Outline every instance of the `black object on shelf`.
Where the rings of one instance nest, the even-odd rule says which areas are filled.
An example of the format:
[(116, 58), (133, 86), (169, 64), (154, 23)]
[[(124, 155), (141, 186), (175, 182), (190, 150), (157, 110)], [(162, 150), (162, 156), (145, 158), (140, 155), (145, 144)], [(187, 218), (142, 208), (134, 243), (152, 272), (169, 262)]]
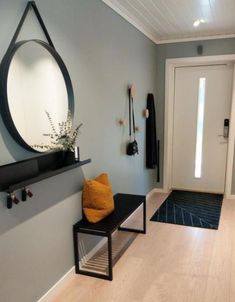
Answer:
[[(62, 173), (82, 166), (91, 162), (91, 159), (88, 159), (81, 161), (76, 162), (76, 161), (68, 163), (64, 158), (64, 153), (61, 151), (57, 151), (44, 154), (40, 156), (31, 158), (26, 160), (13, 163), (2, 166), (0, 166), (0, 191), (8, 193), (7, 203), (7, 207), (11, 208), (13, 203), (12, 194), (15, 191), (19, 189), (25, 188), (29, 185)], [(22, 190), (22, 197), (26, 200), (28, 196), (24, 196), (25, 194), (30, 197), (26, 190), (24, 195)]]

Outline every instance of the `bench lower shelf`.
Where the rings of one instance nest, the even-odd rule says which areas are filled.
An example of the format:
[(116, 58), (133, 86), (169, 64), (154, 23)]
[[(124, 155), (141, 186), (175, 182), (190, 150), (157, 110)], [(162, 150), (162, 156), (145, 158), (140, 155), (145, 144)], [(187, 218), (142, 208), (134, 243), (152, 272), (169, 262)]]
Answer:
[[(100, 248), (93, 255), (89, 256), (84, 255), (80, 261), (80, 267), (82, 271), (87, 272), (94, 272), (98, 274), (106, 275), (107, 276), (109, 272), (108, 253), (108, 244), (107, 240), (102, 240)], [(130, 233), (118, 231), (112, 235), (112, 261), (113, 267), (121, 257), (138, 235), (135, 233)]]

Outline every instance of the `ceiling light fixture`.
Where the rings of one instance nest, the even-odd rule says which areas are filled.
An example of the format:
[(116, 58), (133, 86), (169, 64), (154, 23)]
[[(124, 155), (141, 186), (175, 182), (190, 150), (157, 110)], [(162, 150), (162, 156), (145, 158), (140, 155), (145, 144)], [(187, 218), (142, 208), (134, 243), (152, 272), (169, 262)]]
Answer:
[(201, 23), (205, 23), (205, 20), (203, 19), (197, 19), (193, 24), (194, 27), (198, 27)]

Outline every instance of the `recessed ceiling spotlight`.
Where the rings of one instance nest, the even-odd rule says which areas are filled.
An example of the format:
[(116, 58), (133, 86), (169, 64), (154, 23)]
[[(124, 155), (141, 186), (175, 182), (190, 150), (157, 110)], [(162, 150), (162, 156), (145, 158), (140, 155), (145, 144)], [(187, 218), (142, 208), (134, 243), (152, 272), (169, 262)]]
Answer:
[(205, 23), (205, 20), (203, 19), (197, 19), (193, 24), (194, 27), (198, 27), (201, 23)]

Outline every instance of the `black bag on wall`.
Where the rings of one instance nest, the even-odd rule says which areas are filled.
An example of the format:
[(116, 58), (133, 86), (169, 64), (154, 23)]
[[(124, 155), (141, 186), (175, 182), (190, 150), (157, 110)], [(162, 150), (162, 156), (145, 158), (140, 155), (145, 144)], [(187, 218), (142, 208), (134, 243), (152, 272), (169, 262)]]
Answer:
[[(129, 92), (129, 133), (130, 141), (127, 145), (127, 147), (126, 154), (130, 156), (135, 156), (133, 155), (138, 154), (138, 144), (135, 137), (135, 130), (136, 132), (135, 125), (134, 108), (133, 97), (131, 93), (131, 87), (128, 92)], [(133, 127), (133, 140), (132, 137), (132, 125)]]
[(131, 156), (136, 154), (137, 153), (138, 155), (138, 145), (136, 140), (135, 140), (132, 142), (128, 143), (127, 148), (127, 155)]

